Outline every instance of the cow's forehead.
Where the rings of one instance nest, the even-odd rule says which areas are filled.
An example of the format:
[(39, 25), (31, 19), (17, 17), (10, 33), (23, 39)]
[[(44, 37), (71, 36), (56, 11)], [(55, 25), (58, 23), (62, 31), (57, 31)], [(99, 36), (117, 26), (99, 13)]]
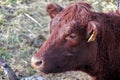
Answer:
[(77, 24), (78, 23), (80, 23), (80, 19), (79, 21), (74, 19), (70, 20), (68, 19), (66, 20), (62, 19), (61, 21), (61, 16), (57, 15), (52, 21), (52, 26), (58, 26), (59, 24), (60, 27), (64, 26), (65, 27), (69, 26), (73, 26)]
[[(78, 23), (74, 20), (65, 23), (65, 22), (64, 23), (62, 21), (58, 21), (59, 22), (54, 24), (54, 20), (52, 24), (52, 26), (54, 26), (54, 30), (52, 31), (54, 34), (50, 36), (53, 36), (53, 35), (62, 39), (63, 38), (68, 35), (71, 34), (74, 31), (75, 27), (77, 27), (77, 26), (75, 26)], [(75, 32), (77, 32), (76, 30)], [(79, 27), (79, 26), (78, 27)]]
[(78, 33), (80, 31), (80, 27), (81, 27), (79, 23), (77, 21), (73, 20), (74, 21), (71, 21), (61, 25), (62, 26), (57, 28), (59, 28), (58, 32), (59, 30), (59, 35), (62, 36), (68, 35), (72, 33)]
[[(67, 22), (63, 21), (58, 21), (58, 26), (62, 29), (60, 30), (69, 31), (74, 29), (74, 28), (80, 25), (81, 24), (78, 25), (78, 22), (74, 20), (72, 20)], [(56, 26), (57, 26), (57, 25), (56, 24)]]

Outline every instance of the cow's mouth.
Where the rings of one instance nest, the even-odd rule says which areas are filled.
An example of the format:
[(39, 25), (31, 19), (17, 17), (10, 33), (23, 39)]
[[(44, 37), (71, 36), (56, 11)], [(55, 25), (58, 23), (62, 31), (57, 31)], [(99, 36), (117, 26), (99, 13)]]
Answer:
[(33, 57), (32, 56), (31, 62), (31, 66), (35, 69), (46, 74), (51, 73), (59, 73), (70, 70), (68, 69), (64, 69), (65, 65), (63, 68), (63, 66), (59, 66), (53, 63), (54, 64), (51, 63), (47, 64), (43, 61), (39, 60), (41, 59), (37, 59)]

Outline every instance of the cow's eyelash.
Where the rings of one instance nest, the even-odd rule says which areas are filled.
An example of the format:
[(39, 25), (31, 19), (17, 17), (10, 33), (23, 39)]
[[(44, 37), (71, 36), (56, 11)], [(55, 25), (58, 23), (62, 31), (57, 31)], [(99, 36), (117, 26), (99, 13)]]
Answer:
[(70, 33), (72, 34), (69, 34), (66, 36), (72, 39), (74, 39), (78, 38), (78, 35), (75, 33)]
[(76, 35), (70, 34), (69, 37), (73, 39), (74, 39), (78, 36)]

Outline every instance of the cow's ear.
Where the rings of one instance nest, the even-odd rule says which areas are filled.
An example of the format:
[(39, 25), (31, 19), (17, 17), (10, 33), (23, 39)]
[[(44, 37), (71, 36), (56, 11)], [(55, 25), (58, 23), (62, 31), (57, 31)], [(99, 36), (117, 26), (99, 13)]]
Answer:
[(46, 8), (46, 10), (50, 17), (53, 18), (61, 11), (63, 10), (63, 8), (57, 4), (48, 4)]
[(98, 32), (97, 28), (98, 24), (98, 23), (94, 21), (90, 21), (88, 24), (87, 29), (87, 42), (91, 42), (95, 40)]

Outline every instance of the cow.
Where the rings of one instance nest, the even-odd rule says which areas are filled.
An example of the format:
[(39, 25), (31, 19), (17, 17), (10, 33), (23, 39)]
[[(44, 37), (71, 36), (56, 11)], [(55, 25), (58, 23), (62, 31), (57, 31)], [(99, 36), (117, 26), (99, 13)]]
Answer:
[(49, 38), (45, 41), (39, 50), (32, 56), (31, 61), (31, 65), (36, 69), (41, 71), (46, 74), (51, 73), (58, 73), (68, 71), (75, 71), (77, 70), (82, 71), (88, 74), (96, 80), (120, 80), (120, 13), (110, 12), (106, 13), (102, 12), (96, 12), (92, 7), (90, 4), (83, 2), (73, 2), (75, 3), (70, 3), (67, 7), (63, 8), (57, 4), (52, 4), (52, 3), (47, 5), (46, 10), (48, 13), (51, 19), (50, 24), (50, 34)]

